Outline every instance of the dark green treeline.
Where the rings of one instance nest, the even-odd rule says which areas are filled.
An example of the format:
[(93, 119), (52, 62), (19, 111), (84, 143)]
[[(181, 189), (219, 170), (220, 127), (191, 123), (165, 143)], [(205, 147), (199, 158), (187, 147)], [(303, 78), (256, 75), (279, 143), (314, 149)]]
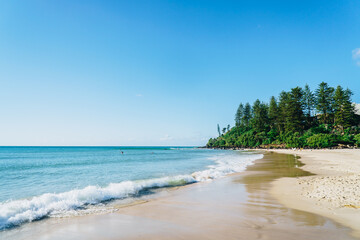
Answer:
[(288, 92), (282, 91), (277, 98), (273, 96), (268, 103), (257, 100), (251, 105), (248, 103), (239, 105), (235, 115), (235, 126), (229, 130), (229, 126), (222, 134), (218, 131), (220, 137), (208, 140), (207, 147), (224, 148), (231, 148), (235, 147), (250, 148), (260, 147), (267, 148), (316, 148), (360, 146), (360, 116), (356, 114), (355, 107), (351, 99), (353, 92), (338, 85), (335, 89), (323, 81), (313, 93), (307, 84), (304, 88), (298, 87), (293, 88)]

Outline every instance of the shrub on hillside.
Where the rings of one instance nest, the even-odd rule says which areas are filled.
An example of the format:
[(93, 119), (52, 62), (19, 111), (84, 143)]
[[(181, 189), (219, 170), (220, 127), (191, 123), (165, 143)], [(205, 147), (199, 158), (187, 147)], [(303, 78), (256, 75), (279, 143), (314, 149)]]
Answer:
[(307, 146), (313, 148), (323, 148), (332, 147), (336, 145), (337, 138), (335, 135), (329, 134), (325, 134), (321, 133), (319, 134), (315, 134), (312, 136), (307, 138), (306, 141)]

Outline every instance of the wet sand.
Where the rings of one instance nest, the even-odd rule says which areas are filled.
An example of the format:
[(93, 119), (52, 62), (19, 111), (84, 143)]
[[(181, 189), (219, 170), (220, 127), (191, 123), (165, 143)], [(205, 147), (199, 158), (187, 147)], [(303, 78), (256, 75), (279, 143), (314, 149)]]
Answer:
[(12, 230), (3, 235), (4, 239), (50, 239), (54, 240), (75, 239), (228, 239), (284, 239), (288, 240), (311, 239), (323, 240), (354, 239), (350, 234), (350, 229), (337, 224), (325, 217), (302, 211), (294, 210), (283, 205), (269, 193), (274, 180), (283, 177), (290, 177), (295, 178), (312, 174), (301, 169), (302, 164), (294, 157), (290, 155), (271, 153), (266, 153), (263, 159), (258, 160), (243, 173), (230, 176), (209, 182), (189, 185), (175, 190), (163, 191), (155, 198), (132, 206), (124, 207), (113, 213), (94, 216), (76, 217), (61, 219), (50, 219), (25, 225), (17, 229)]

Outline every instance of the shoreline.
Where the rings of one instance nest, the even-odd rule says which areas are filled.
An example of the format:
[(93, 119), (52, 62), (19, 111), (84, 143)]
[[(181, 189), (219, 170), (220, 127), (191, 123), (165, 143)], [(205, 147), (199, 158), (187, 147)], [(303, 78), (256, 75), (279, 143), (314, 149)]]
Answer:
[(262, 239), (282, 239), (286, 240), (313, 239), (326, 240), (335, 239), (353, 239), (349, 234), (349, 229), (335, 224), (328, 219), (314, 214), (295, 210), (285, 207), (269, 194), (274, 179), (286, 176), (298, 176), (309, 175), (305, 171), (295, 167), (298, 163), (294, 157), (290, 155), (265, 153), (263, 159), (257, 160), (243, 172), (231, 175), (209, 182), (200, 182), (200, 184), (191, 184), (165, 192), (161, 196), (140, 204), (124, 207), (113, 213), (65, 219), (48, 219), (19, 230), (20, 235), (9, 236), (5, 239), (11, 240), (27, 238), (40, 240), (51, 239), (142, 239)]
[(286, 150), (272, 149), (268, 152), (274, 152), (284, 154), (291, 154), (300, 157), (300, 161), (306, 165), (300, 168), (317, 175), (298, 178), (284, 178), (275, 180), (272, 184), (271, 194), (280, 202), (286, 206), (294, 209), (311, 212), (327, 217), (343, 225), (351, 228), (353, 236), (360, 238), (360, 190), (359, 186), (360, 180), (360, 149), (343, 149), (321, 150)]

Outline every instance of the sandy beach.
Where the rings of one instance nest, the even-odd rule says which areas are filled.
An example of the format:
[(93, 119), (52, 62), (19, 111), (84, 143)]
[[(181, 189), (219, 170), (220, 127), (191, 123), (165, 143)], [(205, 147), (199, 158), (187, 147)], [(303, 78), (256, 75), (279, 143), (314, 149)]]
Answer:
[(1, 104), (0, 145), (0, 240), (337, 240), (360, 240), (360, 0), (330, 1), (170, 1), (166, 0), (74, 1), (22, 1), (0, 0), (0, 94)]
[(300, 157), (300, 160), (306, 165), (301, 168), (317, 175), (298, 178), (281, 178), (273, 182), (273, 186), (271, 193), (283, 204), (288, 207), (296, 209), (310, 212), (325, 216), (345, 226), (349, 227), (353, 230), (352, 234), (357, 237), (360, 237), (360, 178), (360, 149), (343, 149), (341, 150), (273, 150), (271, 151), (279, 153), (293, 154)]
[[(21, 239), (63, 239), (184, 239), (284, 239), (288, 240), (311, 239), (356, 239), (350, 234), (351, 230), (331, 220), (320, 212), (312, 213), (300, 207), (288, 206), (290, 192), (296, 194), (300, 193), (293, 189), (293, 184), (303, 179), (314, 179), (314, 176), (306, 177), (312, 174), (307, 164), (304, 171), (300, 166), (304, 165), (291, 155), (272, 153), (264, 153), (264, 158), (249, 166), (245, 172), (218, 179), (210, 182), (188, 185), (184, 187), (163, 191), (154, 198), (143, 199), (137, 204), (125, 207), (119, 207), (117, 211), (109, 214), (55, 219), (53, 218), (25, 225), (7, 232), (1, 236), (8, 240)], [(345, 208), (353, 212), (357, 210)], [(276, 192), (270, 195), (270, 191)], [(294, 199), (299, 196), (293, 195)], [(314, 201), (313, 197), (309, 202)]]

